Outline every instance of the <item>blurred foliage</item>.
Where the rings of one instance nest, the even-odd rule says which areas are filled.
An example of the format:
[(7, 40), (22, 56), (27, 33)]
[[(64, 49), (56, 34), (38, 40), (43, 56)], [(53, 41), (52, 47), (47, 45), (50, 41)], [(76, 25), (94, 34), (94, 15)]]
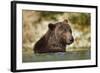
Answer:
[(90, 14), (88, 13), (75, 13), (77, 14), (70, 13), (69, 17), (69, 21), (70, 19), (71, 23), (81, 25), (82, 27), (86, 27), (90, 25)]
[(41, 18), (43, 18), (45, 20), (52, 20), (57, 21), (57, 16), (59, 15), (63, 15), (63, 12), (52, 12), (48, 11), (50, 12), (41, 12)]
[(84, 30), (84, 28), (90, 27), (90, 20), (91, 18), (89, 13), (73, 13), (75, 14), (71, 13), (69, 15), (69, 19), (71, 23), (77, 26), (81, 26), (77, 28), (79, 28)]

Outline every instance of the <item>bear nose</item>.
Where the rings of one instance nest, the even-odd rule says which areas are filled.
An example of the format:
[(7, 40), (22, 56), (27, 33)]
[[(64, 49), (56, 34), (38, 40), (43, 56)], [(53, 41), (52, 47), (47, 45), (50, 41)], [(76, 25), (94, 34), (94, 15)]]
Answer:
[(69, 40), (72, 42), (74, 42), (74, 38), (73, 37)]

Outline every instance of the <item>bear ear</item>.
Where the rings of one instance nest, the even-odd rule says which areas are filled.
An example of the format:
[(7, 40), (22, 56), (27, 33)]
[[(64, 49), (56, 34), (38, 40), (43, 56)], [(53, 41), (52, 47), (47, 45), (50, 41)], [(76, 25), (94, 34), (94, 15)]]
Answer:
[(66, 19), (62, 22), (67, 23), (68, 23), (68, 19)]
[(55, 29), (55, 25), (51, 23), (48, 25), (48, 26), (50, 30), (54, 30)]

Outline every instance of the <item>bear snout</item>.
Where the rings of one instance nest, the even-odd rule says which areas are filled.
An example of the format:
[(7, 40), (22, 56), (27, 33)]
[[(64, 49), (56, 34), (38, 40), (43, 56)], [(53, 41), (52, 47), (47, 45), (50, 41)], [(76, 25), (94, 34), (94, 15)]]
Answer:
[(74, 38), (72, 37), (71, 36), (70, 42), (73, 43), (74, 42)]
[(67, 38), (67, 44), (69, 45), (73, 43), (74, 41), (74, 39), (72, 35), (68, 40)]

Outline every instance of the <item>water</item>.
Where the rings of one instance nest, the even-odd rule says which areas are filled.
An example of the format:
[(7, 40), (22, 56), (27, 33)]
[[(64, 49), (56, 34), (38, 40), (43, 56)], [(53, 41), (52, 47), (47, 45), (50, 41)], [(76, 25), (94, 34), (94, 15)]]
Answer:
[(90, 51), (88, 50), (84, 51), (69, 51), (64, 53), (60, 52), (56, 53), (52, 53), (38, 54), (32, 54), (31, 56), (25, 55), (23, 55), (23, 62), (27, 62), (25, 63), (30, 62), (43, 62), (47, 61), (45, 62), (50, 61), (62, 61), (67, 60), (65, 61), (70, 60), (83, 60), (90, 59), (91, 58), (90, 53)]

